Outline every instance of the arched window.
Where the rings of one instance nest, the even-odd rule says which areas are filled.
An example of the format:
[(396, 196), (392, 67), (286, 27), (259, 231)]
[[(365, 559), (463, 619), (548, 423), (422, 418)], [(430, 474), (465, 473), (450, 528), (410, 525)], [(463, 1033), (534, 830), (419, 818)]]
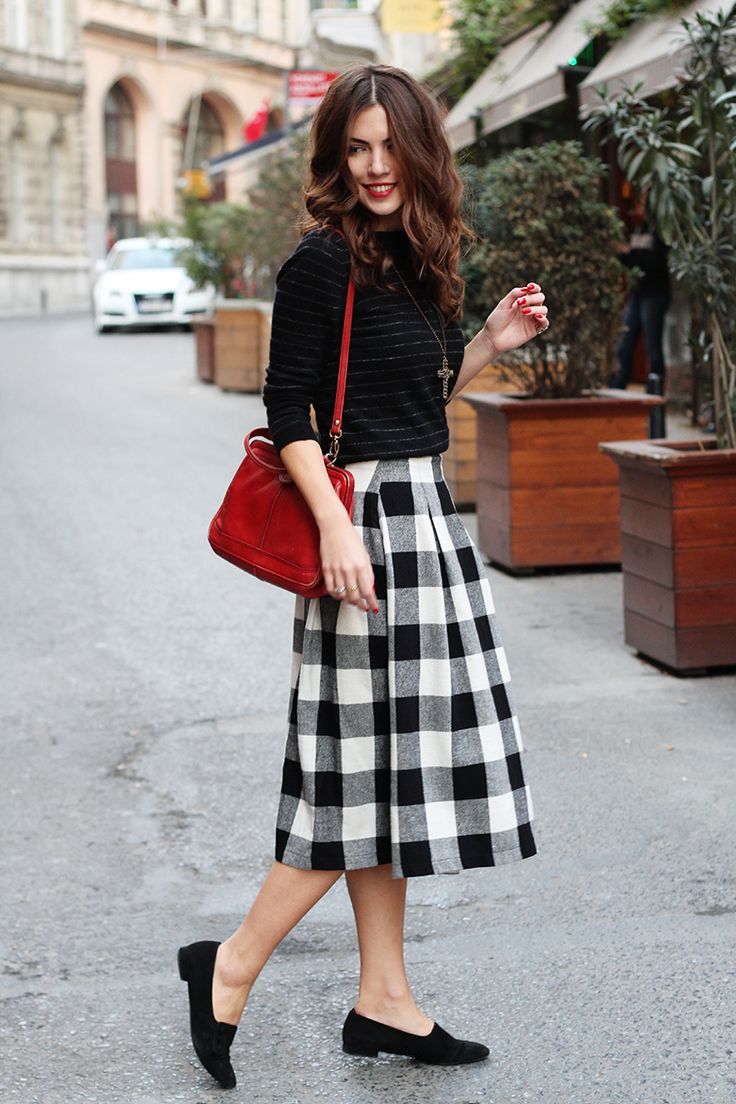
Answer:
[(105, 103), (105, 139), (107, 156), (122, 160), (135, 161), (135, 118), (133, 106), (127, 93), (119, 82), (109, 90)]
[(133, 105), (124, 87), (119, 83), (111, 88), (105, 100), (105, 130), (106, 182), (108, 206), (109, 234), (111, 244), (119, 238), (135, 236), (138, 231), (136, 156), (135, 143), (135, 115)]

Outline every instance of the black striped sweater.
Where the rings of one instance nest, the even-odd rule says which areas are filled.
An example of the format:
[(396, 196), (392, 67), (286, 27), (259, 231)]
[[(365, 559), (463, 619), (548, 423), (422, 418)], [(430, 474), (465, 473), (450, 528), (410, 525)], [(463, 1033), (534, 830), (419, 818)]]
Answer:
[[(357, 289), (355, 301), (339, 463), (438, 454), (448, 447), (448, 432), (439, 370), (443, 359), (438, 343), (406, 293), (380, 288)], [(264, 393), (269, 425), (277, 450), (296, 440), (318, 439), (326, 452), (334, 402), (341, 332), (349, 270), (349, 250), (344, 238), (334, 232), (316, 230), (306, 234), (279, 272), (274, 303), (269, 363)], [(391, 258), (438, 334), (440, 317), (414, 273), (409, 243), (404, 230), (378, 233), (378, 241)], [(456, 382), (463, 356), (464, 338), (458, 322), (446, 327), (448, 365), (454, 372), (449, 388)], [(310, 403), (314, 405), (320, 438), (316, 438), (309, 416)]]

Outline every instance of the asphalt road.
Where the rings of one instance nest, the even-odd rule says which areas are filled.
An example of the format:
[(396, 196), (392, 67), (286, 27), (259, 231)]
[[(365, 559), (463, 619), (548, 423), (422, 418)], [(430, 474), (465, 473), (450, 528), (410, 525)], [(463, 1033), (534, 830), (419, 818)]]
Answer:
[[(290, 597), (244, 576), (211, 554), (206, 526), (240, 457), (242, 433), (262, 418), (259, 398), (223, 394), (194, 380), (192, 336), (176, 333), (94, 336), (87, 317), (0, 321), (1, 744), (0, 1083), (2, 1104), (201, 1104), (221, 1095), (191, 1055), (175, 952), (181, 942), (229, 935), (269, 866), (283, 746), (290, 653)], [(616, 572), (562, 574), (516, 579), (490, 572), (513, 678), (537, 815), (539, 857), (501, 869), (419, 880), (410, 887), (407, 960), (422, 1007), (452, 1032), (489, 1042), (492, 1060), (468, 1069), (432, 1069), (399, 1059), (353, 1060), (339, 1050), (339, 1027), (355, 996), (357, 959), (347, 895), (340, 884), (280, 947), (255, 990), (232, 1052), (240, 1086), (229, 1098), (255, 1104), (536, 1104), (731, 1104), (735, 1098), (736, 941), (736, 677), (678, 680), (635, 657), (622, 643), (620, 577)]]

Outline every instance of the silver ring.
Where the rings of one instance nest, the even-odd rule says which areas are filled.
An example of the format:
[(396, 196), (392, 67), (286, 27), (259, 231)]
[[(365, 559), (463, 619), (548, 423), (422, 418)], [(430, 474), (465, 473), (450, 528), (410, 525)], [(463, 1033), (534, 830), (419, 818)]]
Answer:
[(346, 588), (347, 587), (343, 586), (339, 588), (338, 588), (333, 592), (338, 595), (346, 593)]

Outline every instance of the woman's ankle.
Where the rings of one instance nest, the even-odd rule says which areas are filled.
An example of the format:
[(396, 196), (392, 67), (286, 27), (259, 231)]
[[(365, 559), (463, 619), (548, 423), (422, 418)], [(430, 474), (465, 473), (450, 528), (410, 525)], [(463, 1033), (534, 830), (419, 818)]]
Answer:
[(395, 1008), (415, 1007), (414, 995), (409, 986), (408, 980), (400, 975), (394, 980), (379, 975), (373, 979), (362, 977), (358, 988), (358, 997), (359, 1003), (378, 1007)]
[(398, 1001), (379, 1001), (375, 999), (358, 998), (354, 1006), (355, 1011), (360, 1015), (372, 1019), (383, 1020), (384, 1018), (405, 1015), (414, 1015), (418, 1010), (414, 1000)]
[(228, 939), (221, 944), (218, 953), (216, 967), (219, 981), (228, 988), (243, 989), (251, 989), (260, 971), (254, 969), (252, 965), (242, 953), (232, 939)]
[(355, 1010), (360, 1016), (412, 1034), (423, 1035), (429, 1034), (433, 1028), (433, 1021), (417, 1006), (410, 991), (401, 996), (382, 994), (360, 995), (355, 1005)]
[(356, 1013), (370, 1017), (379, 1014), (411, 1014), (418, 1011), (412, 992), (407, 986), (369, 986), (361, 985), (355, 1007)]

